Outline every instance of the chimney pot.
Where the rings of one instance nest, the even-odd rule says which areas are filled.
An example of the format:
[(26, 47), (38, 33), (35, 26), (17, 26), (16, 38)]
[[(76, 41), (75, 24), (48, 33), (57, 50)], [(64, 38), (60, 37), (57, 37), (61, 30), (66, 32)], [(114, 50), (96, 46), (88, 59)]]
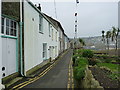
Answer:
[(37, 7), (41, 12), (41, 7), (39, 3), (39, 6)]

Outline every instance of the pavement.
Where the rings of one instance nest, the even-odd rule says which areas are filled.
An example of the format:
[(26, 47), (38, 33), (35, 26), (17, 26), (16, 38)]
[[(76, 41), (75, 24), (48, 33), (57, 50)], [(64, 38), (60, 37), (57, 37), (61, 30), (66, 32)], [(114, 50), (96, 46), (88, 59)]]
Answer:
[(31, 88), (74, 88), (73, 72), (72, 65), (72, 50), (69, 50), (65, 53), (61, 55), (63, 56), (59, 56), (61, 57), (53, 63), (43, 71), (36, 76), (37, 77), (32, 78), (28, 78), (24, 80), (23, 81), (16, 84), (13, 84), (15, 85), (10, 88), (15, 89)]

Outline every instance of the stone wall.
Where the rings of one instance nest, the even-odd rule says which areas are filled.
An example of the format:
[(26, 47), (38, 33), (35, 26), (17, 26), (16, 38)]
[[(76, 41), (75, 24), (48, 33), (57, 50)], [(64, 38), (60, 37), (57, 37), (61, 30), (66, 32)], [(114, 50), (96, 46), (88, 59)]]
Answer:
[(95, 79), (92, 74), (91, 70), (88, 69), (88, 65), (87, 67), (86, 65), (85, 76), (82, 82), (82, 88), (100, 88), (104, 90), (105, 89), (101, 86), (100, 85), (98, 81), (96, 80)]

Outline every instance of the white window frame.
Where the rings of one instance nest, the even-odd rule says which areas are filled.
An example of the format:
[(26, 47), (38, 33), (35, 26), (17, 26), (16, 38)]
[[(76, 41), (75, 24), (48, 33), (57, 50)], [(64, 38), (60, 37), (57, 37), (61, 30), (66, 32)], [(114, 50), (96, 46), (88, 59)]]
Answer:
[[(18, 32), (18, 23), (14, 20), (5, 17), (1, 17), (1, 20), (2, 20), (2, 18), (4, 19), (4, 25), (1, 25), (1, 28), (2, 28), (2, 26), (3, 26), (4, 29), (4, 32), (2, 33), (2, 29), (0, 33), (1, 33), (1, 35), (4, 35), (5, 36), (17, 37), (17, 32)], [(9, 26), (6, 25), (6, 21), (9, 20)], [(6, 32), (6, 28), (8, 28), (9, 30), (8, 32), (9, 32), (9, 34), (7, 34), (7, 32)], [(11, 29), (13, 29), (13, 34), (11, 34)], [(13, 22), (13, 26), (11, 26), (12, 24), (11, 22)], [(16, 26), (14, 26), (16, 24)], [(2, 24), (2, 23), (1, 23)], [(16, 28), (15, 28), (16, 27)]]
[(43, 19), (41, 15), (39, 15), (39, 32), (42, 33), (43, 33)]
[(54, 39), (54, 30), (52, 28), (52, 42)]
[(57, 31), (56, 33), (56, 43), (57, 41)]

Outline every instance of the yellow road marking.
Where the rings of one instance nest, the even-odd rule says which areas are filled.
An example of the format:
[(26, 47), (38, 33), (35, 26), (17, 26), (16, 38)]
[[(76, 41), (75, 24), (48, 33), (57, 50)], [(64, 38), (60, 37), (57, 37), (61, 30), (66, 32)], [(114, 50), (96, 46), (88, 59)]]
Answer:
[(74, 84), (72, 84), (72, 90), (74, 90)]
[[(44, 76), (47, 72), (44, 73), (44, 74), (39, 77), (38, 77), (34, 79), (33, 80), (33, 81), (27, 83), (18, 88), (19, 89), (24, 87), (25, 86), (26, 86), (31, 83), (39, 79)], [(52, 70), (51, 69), (50, 67), (48, 71)]]
[(18, 87), (22, 85), (31, 81), (35, 79), (39, 76), (40, 76), (48, 70), (51, 66), (51, 65), (40, 74), (34, 78), (24, 82), (13, 87), (13, 89)]
[[(17, 89), (19, 89), (37, 80), (44, 76), (47, 72), (51, 70), (53, 67), (54, 66), (59, 62), (57, 61), (61, 61), (60, 60), (60, 58), (64, 56), (68, 51), (66, 52), (62, 55), (61, 56), (59, 59), (59, 60), (55, 61), (54, 63), (47, 68), (41, 73), (39, 75), (32, 79), (29, 79), (29, 80), (15, 86), (12, 88), (14, 89), (18, 87), (20, 88)], [(19, 87), (20, 85), (21, 87)], [(25, 85), (23, 85), (23, 84), (24, 84)], [(21, 86), (21, 85), (22, 85), (22, 86)]]
[(69, 83), (67, 87), (68, 89), (69, 90), (70, 86), (70, 85)]

